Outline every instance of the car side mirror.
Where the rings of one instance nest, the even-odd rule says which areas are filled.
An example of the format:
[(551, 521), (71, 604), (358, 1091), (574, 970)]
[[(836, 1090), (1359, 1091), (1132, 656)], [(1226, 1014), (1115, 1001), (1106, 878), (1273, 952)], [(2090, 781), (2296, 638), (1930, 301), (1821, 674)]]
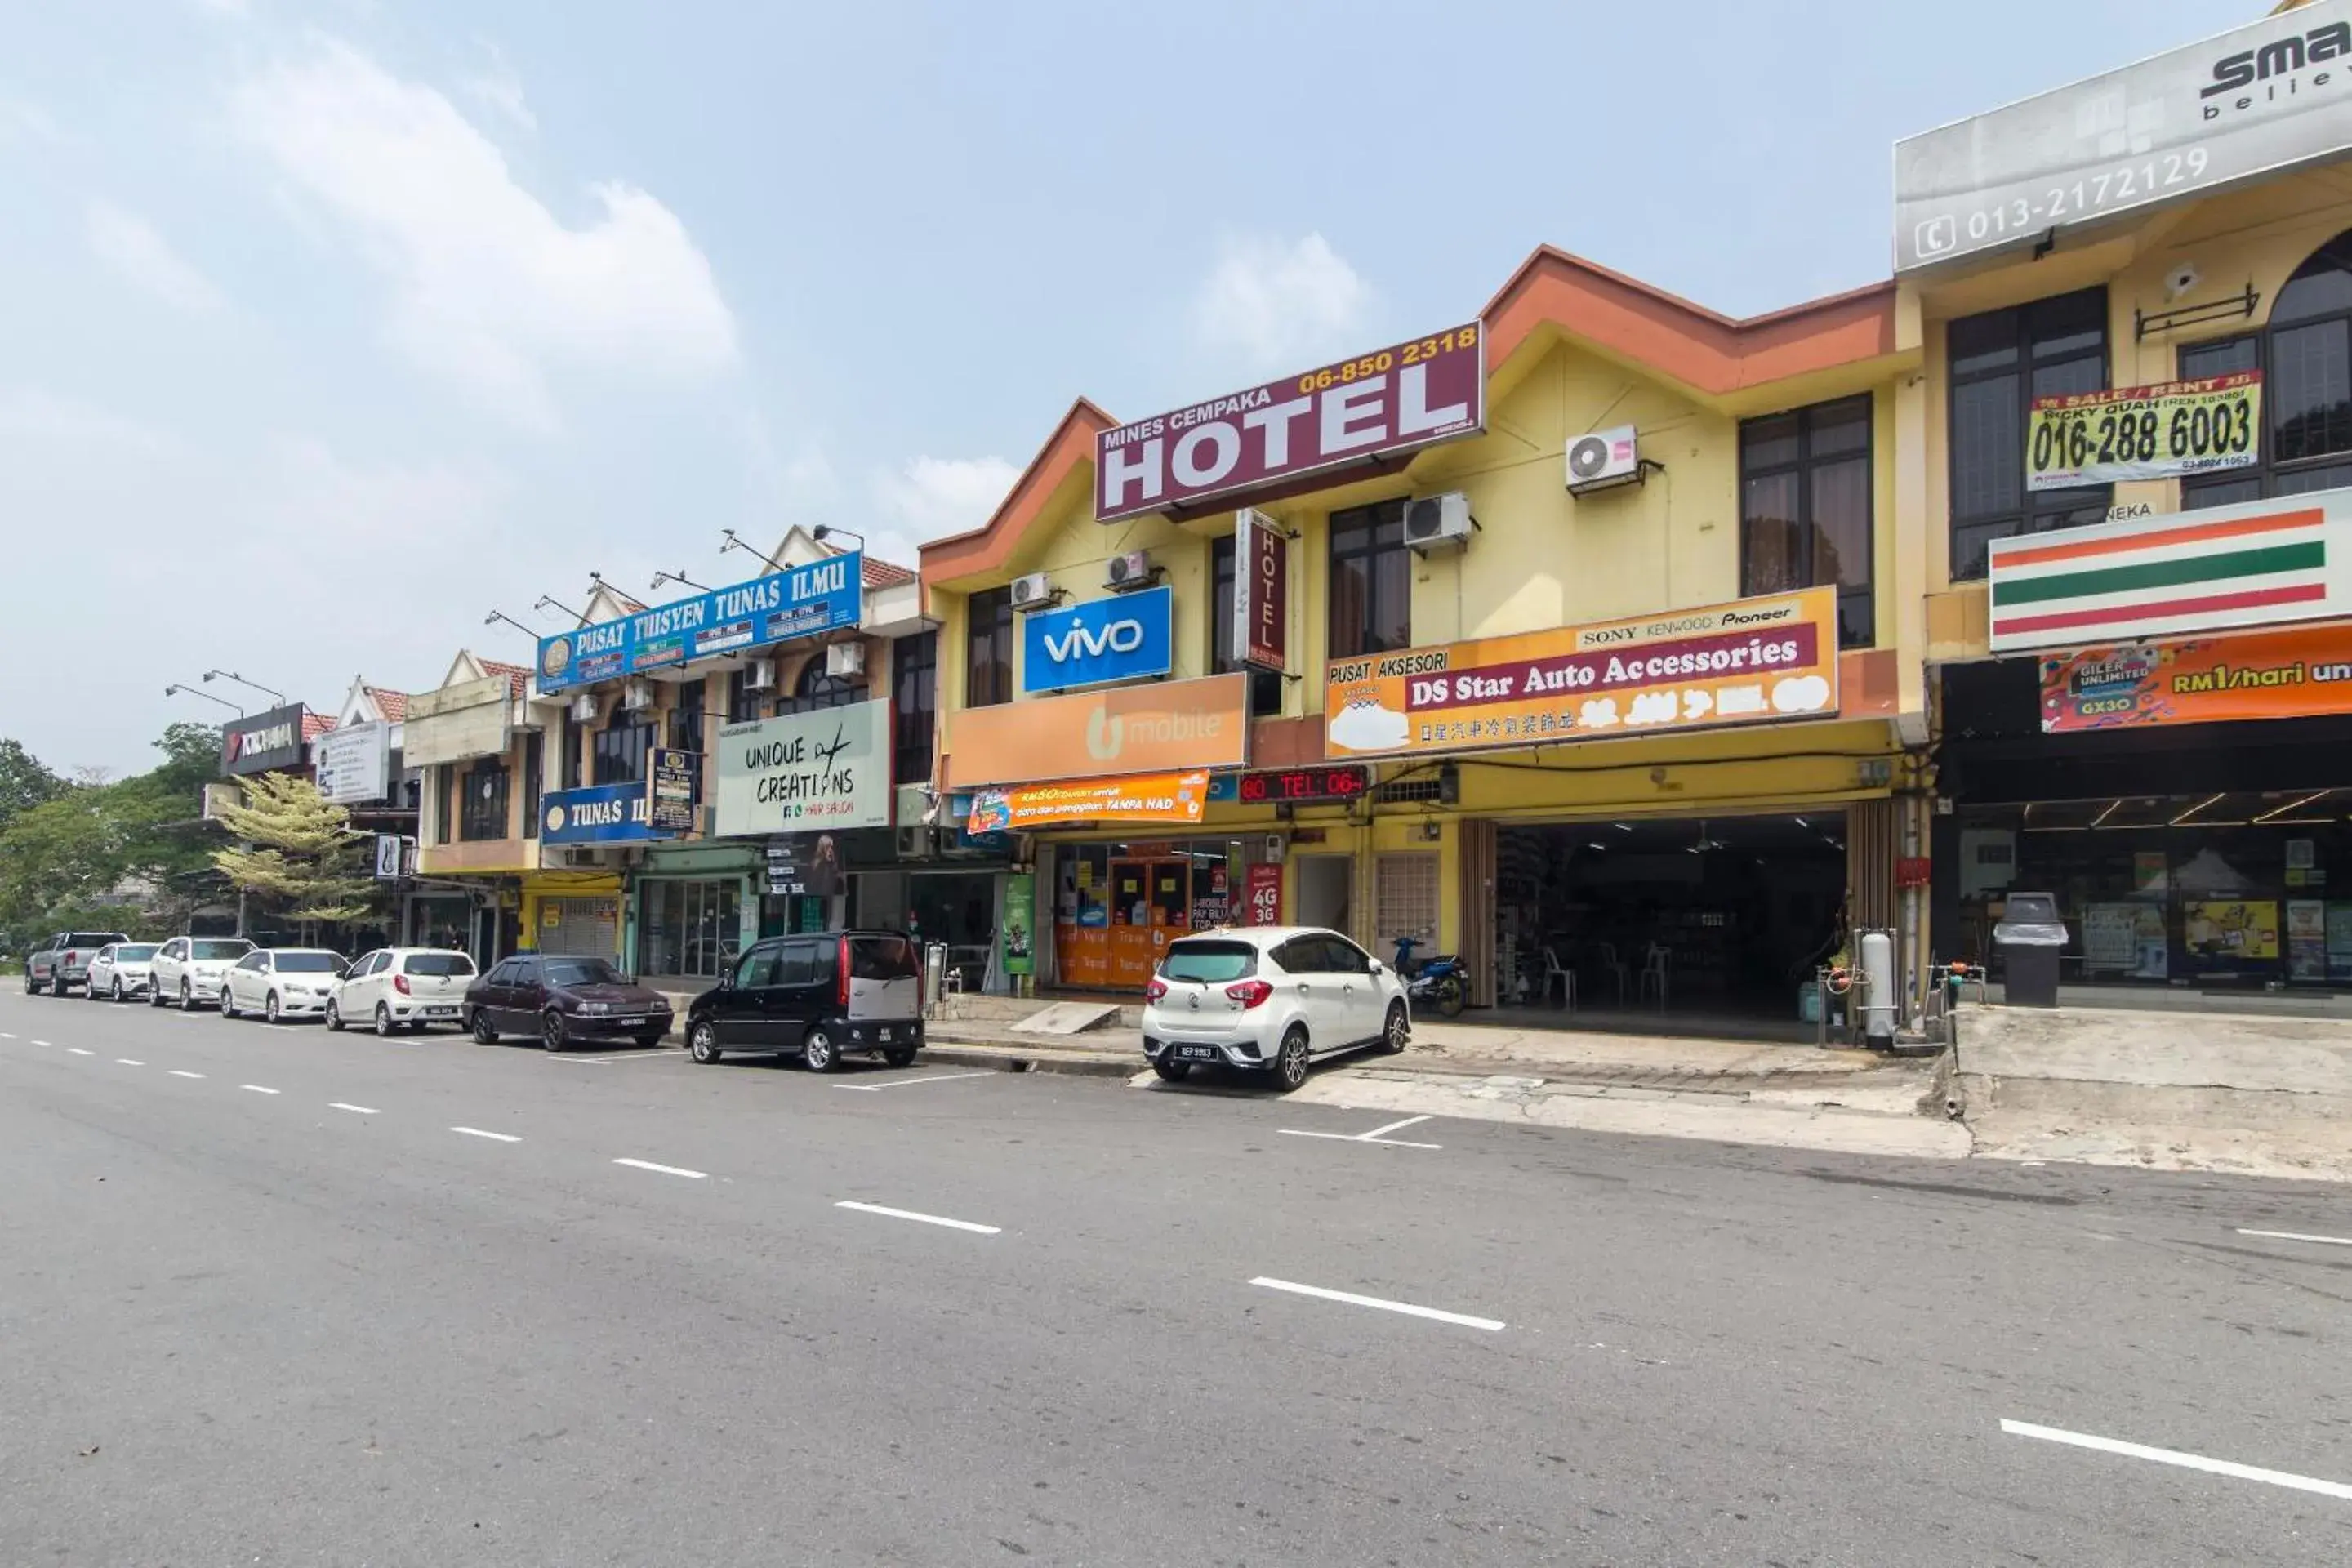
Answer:
[(1381, 961), (1374, 959), (1369, 961), (1369, 972), (1375, 976), (1384, 973), (1385, 970)]

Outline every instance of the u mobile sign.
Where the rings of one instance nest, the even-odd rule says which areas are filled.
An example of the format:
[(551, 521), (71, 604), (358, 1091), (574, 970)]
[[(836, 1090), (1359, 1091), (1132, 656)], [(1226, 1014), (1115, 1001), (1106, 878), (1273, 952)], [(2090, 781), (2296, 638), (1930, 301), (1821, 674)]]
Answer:
[(1029, 615), (1024, 621), (1022, 689), (1025, 695), (1167, 675), (1172, 665), (1172, 589), (1164, 585), (1078, 604), (1054, 611)]
[(1252, 493), (1318, 471), (1375, 461), (1484, 431), (1484, 326), (1475, 321), (1099, 433), (1095, 455), (1097, 521), (1104, 522)]
[(2190, 46), (1900, 142), (1895, 148), (1896, 270), (1906, 271), (2040, 239), (2053, 231), (2179, 201), (2340, 155), (2352, 146), (2352, 0), (2315, 0)]

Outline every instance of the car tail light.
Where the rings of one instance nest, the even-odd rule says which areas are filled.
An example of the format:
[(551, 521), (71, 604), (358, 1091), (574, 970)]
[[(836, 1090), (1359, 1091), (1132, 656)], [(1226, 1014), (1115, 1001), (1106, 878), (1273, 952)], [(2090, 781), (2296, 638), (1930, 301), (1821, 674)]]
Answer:
[(836, 962), (836, 1007), (845, 1015), (849, 1005), (851, 983), (851, 946), (849, 939), (845, 935), (839, 939)]
[(394, 988), (400, 994), (405, 995), (412, 994), (408, 977), (404, 973), (395, 973), (393, 978)]
[(1244, 1010), (1251, 1009), (1265, 1002), (1273, 993), (1273, 984), (1263, 979), (1251, 979), (1227, 985), (1224, 992), (1227, 996), (1239, 1004)]
[(1146, 1004), (1157, 1003), (1168, 994), (1168, 987), (1162, 979), (1155, 976), (1148, 983), (1145, 992)]
[(68, 950), (65, 953), (62, 962), (67, 964), (70, 964), (78, 961), (78, 952), (73, 950)]

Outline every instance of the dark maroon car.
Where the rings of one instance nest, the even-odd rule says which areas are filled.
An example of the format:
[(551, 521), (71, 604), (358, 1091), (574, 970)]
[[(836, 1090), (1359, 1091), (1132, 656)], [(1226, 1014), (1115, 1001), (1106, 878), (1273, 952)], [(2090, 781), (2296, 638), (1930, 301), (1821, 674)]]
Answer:
[(609, 960), (600, 957), (524, 953), (501, 961), (474, 981), (466, 993), (464, 1018), (477, 1042), (494, 1043), (506, 1034), (534, 1035), (549, 1051), (565, 1051), (572, 1044), (625, 1039), (647, 1047), (657, 1044), (671, 1027), (672, 1009), (666, 998), (619, 972)]

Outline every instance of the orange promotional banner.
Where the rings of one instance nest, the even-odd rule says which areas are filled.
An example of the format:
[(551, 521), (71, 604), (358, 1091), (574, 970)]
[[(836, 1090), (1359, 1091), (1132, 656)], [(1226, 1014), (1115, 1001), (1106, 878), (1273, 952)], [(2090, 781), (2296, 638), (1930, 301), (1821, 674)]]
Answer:
[(1826, 586), (1685, 611), (1332, 661), (1326, 679), (1327, 755), (1337, 757), (1412, 754), (1534, 745), (1637, 733), (1835, 715), (1839, 705), (1836, 592)]
[(1163, 773), (982, 791), (974, 796), (966, 832), (1024, 831), (1045, 824), (1097, 821), (1197, 825), (1202, 821), (1208, 794), (1209, 772), (1198, 770), (1179, 773)]
[(949, 717), (945, 785), (952, 790), (1059, 780), (1243, 766), (1247, 761), (1246, 677), (1235, 674), (1124, 687), (961, 710)]
[(2042, 729), (2050, 733), (2164, 725), (2352, 713), (2352, 624), (2336, 623), (2270, 632), (2168, 642), (2127, 644), (2082, 649), (2042, 659)]

